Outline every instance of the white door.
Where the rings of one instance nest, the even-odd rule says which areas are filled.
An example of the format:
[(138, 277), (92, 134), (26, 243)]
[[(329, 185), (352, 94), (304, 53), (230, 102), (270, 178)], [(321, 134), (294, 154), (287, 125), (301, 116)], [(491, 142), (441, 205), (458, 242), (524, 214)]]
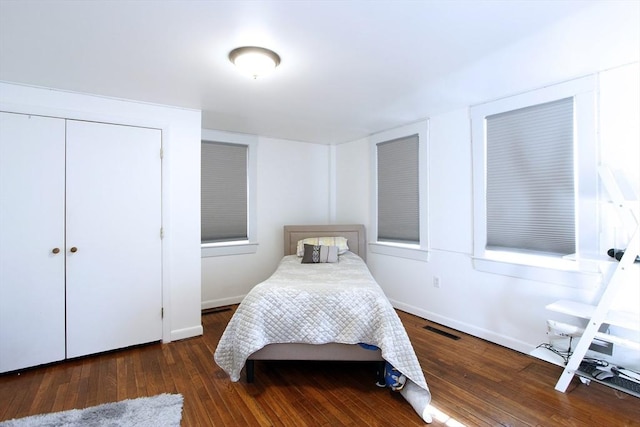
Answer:
[(65, 359), (65, 319), (64, 246), (65, 120), (9, 113), (0, 113), (0, 373)]
[(160, 340), (162, 336), (161, 253), (161, 132), (153, 129), (69, 120), (67, 126), (67, 238), (66, 244), (67, 272), (67, 357), (75, 357)]

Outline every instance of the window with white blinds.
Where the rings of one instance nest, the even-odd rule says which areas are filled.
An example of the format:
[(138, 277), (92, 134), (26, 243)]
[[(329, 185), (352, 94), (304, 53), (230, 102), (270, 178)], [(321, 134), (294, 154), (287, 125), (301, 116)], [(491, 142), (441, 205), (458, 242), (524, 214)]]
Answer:
[(201, 239), (202, 243), (209, 243), (247, 240), (248, 218), (248, 145), (217, 142), (202, 141), (201, 147)]
[(574, 123), (573, 98), (566, 98), (557, 101), (531, 106), (486, 117), (486, 182), (487, 248), (529, 251), (564, 255), (576, 253), (575, 233), (574, 142)]
[(377, 217), (378, 230), (377, 239), (381, 241), (404, 243), (420, 243), (419, 175), (419, 135), (405, 137), (383, 142), (377, 144), (377, 204), (378, 208)]

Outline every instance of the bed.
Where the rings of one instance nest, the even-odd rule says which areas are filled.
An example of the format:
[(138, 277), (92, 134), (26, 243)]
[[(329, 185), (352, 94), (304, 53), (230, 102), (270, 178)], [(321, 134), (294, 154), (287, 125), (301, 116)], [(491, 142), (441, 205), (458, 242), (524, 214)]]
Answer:
[[(359, 345), (338, 343), (312, 344), (302, 343), (273, 343), (266, 346), (249, 356), (246, 366), (248, 381), (252, 381), (254, 373), (253, 360), (306, 360), (329, 361), (369, 361), (382, 363), (382, 367), (378, 367), (378, 381), (382, 380), (384, 360), (379, 349), (374, 351), (366, 349)], [(364, 225), (314, 225), (296, 226), (284, 226), (284, 255), (296, 255), (298, 242), (306, 238), (321, 237), (345, 237), (350, 251), (366, 261), (366, 239)]]
[[(363, 225), (284, 226), (284, 256), (272, 276), (252, 289), (243, 300), (225, 329), (214, 355), (215, 362), (230, 375), (231, 381), (239, 381), (242, 368), (246, 366), (247, 382), (253, 381), (255, 360), (309, 360), (378, 362), (380, 366), (391, 364), (406, 381), (398, 390), (425, 421), (432, 422), (428, 409), (431, 395), (413, 348), (397, 314), (365, 265), (366, 251), (365, 230)], [(337, 262), (301, 263), (300, 240), (318, 237), (344, 238), (348, 247), (337, 258)], [(307, 260), (309, 252), (302, 257)]]

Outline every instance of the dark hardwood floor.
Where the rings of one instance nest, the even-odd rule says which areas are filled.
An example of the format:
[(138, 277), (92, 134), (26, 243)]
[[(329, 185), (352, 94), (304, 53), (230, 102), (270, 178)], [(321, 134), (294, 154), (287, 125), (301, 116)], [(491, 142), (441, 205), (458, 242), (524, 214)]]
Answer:
[[(252, 384), (230, 382), (227, 376), (215, 363), (212, 356), (219, 338), (233, 312), (233, 306), (231, 310), (203, 315), (204, 336), (166, 344), (153, 344), (0, 375), (0, 421), (36, 414), (58, 411), (162, 393), (181, 393), (184, 397), (182, 426), (420, 426), (425, 424), (401, 396), (375, 386), (375, 366), (368, 364), (296, 362), (256, 362), (256, 381)], [(422, 366), (433, 396), (432, 405), (443, 414), (434, 419), (433, 426), (640, 426), (640, 400), (596, 383), (586, 386), (575, 379), (566, 394), (555, 391), (554, 386), (561, 371), (559, 367), (461, 333), (444, 328), (403, 312), (399, 312)], [(429, 324), (458, 335), (461, 339), (453, 340), (423, 328)]]

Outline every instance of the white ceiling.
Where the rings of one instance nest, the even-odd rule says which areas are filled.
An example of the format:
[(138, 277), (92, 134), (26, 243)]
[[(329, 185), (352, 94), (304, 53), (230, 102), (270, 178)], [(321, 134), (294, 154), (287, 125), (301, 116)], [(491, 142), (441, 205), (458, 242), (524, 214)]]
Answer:
[[(446, 101), (429, 96), (441, 78), (585, 8), (591, 1), (483, 1), (479, 0), (385, 1), (118, 1), (0, 0), (0, 80), (202, 110), (202, 127), (319, 143), (341, 143), (421, 119), (446, 105)], [(276, 51), (283, 59), (275, 74), (253, 81), (237, 73), (227, 58), (229, 50), (242, 45), (264, 46)]]

